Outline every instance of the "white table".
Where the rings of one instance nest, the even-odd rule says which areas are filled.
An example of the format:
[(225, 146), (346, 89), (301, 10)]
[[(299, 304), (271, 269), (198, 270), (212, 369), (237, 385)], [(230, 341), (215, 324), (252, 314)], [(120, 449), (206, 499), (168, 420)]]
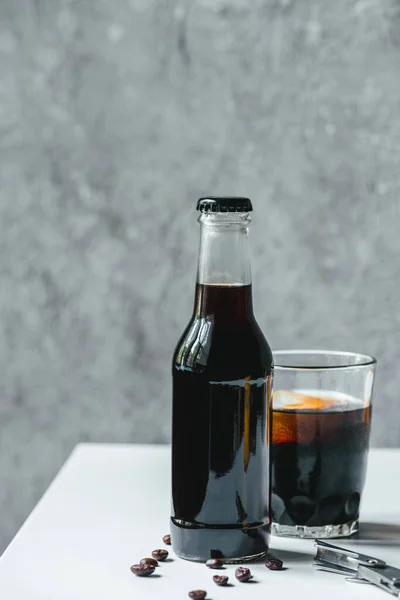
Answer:
[[(237, 583), (233, 576), (234, 567), (230, 565), (224, 573), (229, 574), (235, 586), (228, 588), (218, 588), (212, 581), (213, 572), (203, 565), (179, 560), (172, 555), (172, 561), (162, 564), (157, 571), (158, 577), (138, 578), (131, 574), (129, 566), (150, 554), (154, 548), (163, 547), (161, 537), (168, 532), (170, 483), (169, 464), (170, 450), (163, 446), (97, 445), (82, 444), (77, 447), (49, 489), (0, 559), (0, 597), (5, 600), (130, 600), (187, 599), (190, 589), (207, 589), (209, 600), (312, 599), (390, 599), (390, 595), (372, 586), (348, 583), (342, 576), (312, 570), (311, 563), (314, 550), (312, 541), (272, 538), (271, 551), (283, 559), (288, 569), (284, 572), (270, 572), (261, 564), (250, 566), (257, 584)], [(358, 539), (340, 541), (344, 547), (357, 548), (368, 554), (372, 554), (400, 567), (400, 450), (386, 450), (371, 451), (368, 478), (362, 510), (363, 527)]]

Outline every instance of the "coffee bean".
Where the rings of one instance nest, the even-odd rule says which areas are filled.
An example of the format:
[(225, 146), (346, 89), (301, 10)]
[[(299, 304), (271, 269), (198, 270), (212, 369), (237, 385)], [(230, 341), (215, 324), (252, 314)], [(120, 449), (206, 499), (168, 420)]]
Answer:
[(283, 566), (283, 562), (281, 560), (274, 557), (271, 557), (266, 560), (265, 565), (268, 569), (273, 570), (281, 570)]
[(141, 565), (148, 564), (152, 566), (157, 567), (159, 566), (157, 560), (156, 560), (153, 558), (142, 558), (140, 562)]
[(163, 561), (167, 558), (169, 554), (167, 550), (163, 549), (157, 549), (152, 552), (152, 557), (158, 561)]
[(137, 576), (145, 577), (150, 575), (154, 572), (155, 568), (154, 566), (148, 563), (144, 564), (136, 564), (131, 566), (130, 568), (131, 572), (135, 574)]
[(213, 569), (220, 569), (224, 567), (224, 564), (222, 560), (215, 558), (214, 558), (207, 560), (206, 563), (205, 563), (207, 567)]
[(163, 537), (163, 543), (166, 545), (171, 545), (171, 538), (170, 534), (168, 534)]
[(238, 567), (235, 571), (235, 576), (239, 582), (248, 582), (251, 578), (252, 577), (251, 573), (249, 569), (245, 567)]
[(223, 586), (227, 585), (228, 581), (228, 577), (226, 576), (215, 575), (214, 577), (213, 575), (213, 581), (219, 586)]
[(195, 590), (188, 593), (189, 597), (193, 600), (203, 600), (206, 598), (207, 592), (203, 590)]

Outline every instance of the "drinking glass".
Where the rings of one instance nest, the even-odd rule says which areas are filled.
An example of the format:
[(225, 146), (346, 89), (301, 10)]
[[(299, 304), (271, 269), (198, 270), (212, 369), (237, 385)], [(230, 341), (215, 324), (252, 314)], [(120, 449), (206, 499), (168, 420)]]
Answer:
[(275, 369), (274, 380), (272, 429), (272, 531), (275, 535), (311, 538), (324, 538), (349, 536), (358, 530), (360, 502), (365, 480), (370, 435), (372, 394), (376, 361), (373, 357), (355, 353), (318, 350), (285, 350), (274, 352)]

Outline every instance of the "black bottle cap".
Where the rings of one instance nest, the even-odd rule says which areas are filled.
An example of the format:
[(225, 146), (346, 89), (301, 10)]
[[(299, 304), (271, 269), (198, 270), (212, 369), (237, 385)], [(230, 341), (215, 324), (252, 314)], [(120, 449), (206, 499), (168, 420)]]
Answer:
[(241, 197), (203, 197), (198, 200), (197, 205), (197, 210), (201, 212), (219, 212), (223, 213), (230, 212), (241, 212), (245, 213), (253, 210), (252, 204), (249, 198)]

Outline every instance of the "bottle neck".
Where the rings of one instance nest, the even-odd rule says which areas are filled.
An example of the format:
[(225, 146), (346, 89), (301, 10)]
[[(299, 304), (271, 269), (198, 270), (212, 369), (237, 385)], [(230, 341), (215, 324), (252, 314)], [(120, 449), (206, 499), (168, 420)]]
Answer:
[(201, 215), (199, 219), (201, 230), (195, 313), (203, 315), (213, 314), (225, 319), (247, 318), (253, 314), (252, 301), (250, 255), (248, 234), (250, 219), (249, 213), (213, 213)]

